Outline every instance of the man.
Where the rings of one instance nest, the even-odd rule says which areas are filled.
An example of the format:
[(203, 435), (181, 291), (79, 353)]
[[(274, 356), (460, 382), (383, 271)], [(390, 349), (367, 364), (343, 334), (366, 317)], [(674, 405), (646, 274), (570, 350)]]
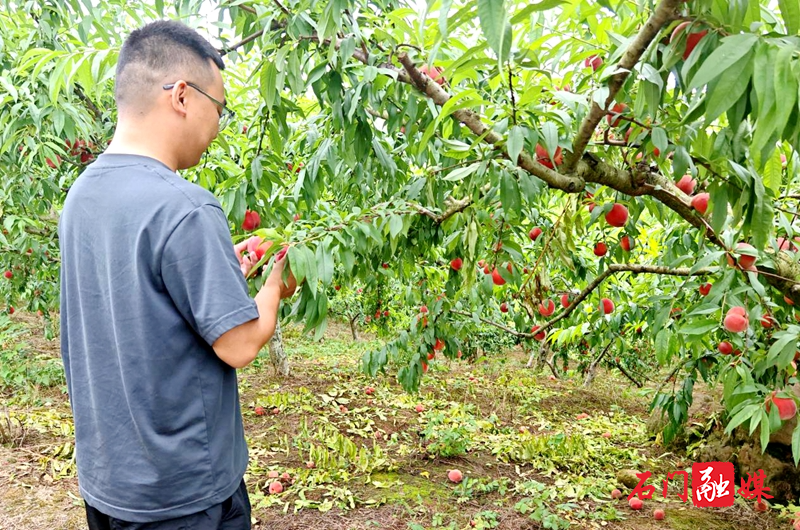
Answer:
[(225, 107), (221, 57), (211, 45), (190, 28), (174, 21), (159, 21), (132, 32), (121, 49), (116, 74), (117, 128), (109, 148), (73, 184), (65, 202), (58, 229), (61, 248), (61, 331), (62, 353), (75, 425), (78, 476), (90, 529), (250, 529), (250, 506), (243, 480), (248, 458), (238, 398), (236, 370), (249, 364), (274, 333), (280, 301), (297, 289), (293, 276), (282, 282), (285, 259), (278, 261), (255, 299), (251, 298), (232, 244), (225, 214), (211, 193), (179, 177), (175, 172), (197, 164), (229, 112)]

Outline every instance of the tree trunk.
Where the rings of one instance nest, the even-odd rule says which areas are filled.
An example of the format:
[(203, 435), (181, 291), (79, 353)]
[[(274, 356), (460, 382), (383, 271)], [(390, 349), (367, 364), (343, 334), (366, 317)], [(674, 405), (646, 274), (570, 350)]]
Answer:
[[(532, 348), (530, 357), (526, 366), (530, 368), (533, 366), (534, 372), (537, 373), (541, 370), (543, 365), (549, 365), (554, 373), (555, 375), (555, 371), (552, 364), (547, 360), (547, 356), (550, 352), (549, 343), (542, 341), (544, 342), (539, 342), (539, 346), (538, 351)], [(534, 358), (536, 362), (534, 366)]]
[(289, 375), (290, 371), (290, 367), (288, 362), (288, 358), (283, 344), (280, 324), (279, 321), (276, 325), (275, 333), (269, 342), (269, 353), (272, 364), (275, 371), (285, 377)]
[(350, 326), (353, 339), (356, 342), (360, 340), (359, 336), (359, 332), (356, 323), (356, 318), (358, 317), (353, 317), (355, 318), (350, 319)]
[(608, 344), (610, 345), (603, 349), (599, 355), (591, 362), (587, 370), (585, 380), (583, 385), (585, 388), (591, 386), (591, 385), (596, 374), (596, 370), (598, 365), (602, 359), (606, 354), (611, 343)]

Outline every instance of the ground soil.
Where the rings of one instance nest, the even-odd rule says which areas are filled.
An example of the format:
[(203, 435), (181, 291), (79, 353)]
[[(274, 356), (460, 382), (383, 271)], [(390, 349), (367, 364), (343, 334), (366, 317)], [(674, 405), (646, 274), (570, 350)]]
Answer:
[[(600, 372), (592, 388), (584, 389), (578, 379), (549, 380), (546, 374), (533, 374), (524, 368), (527, 358), (521, 350), (508, 351), (501, 363), (493, 361), (480, 365), (437, 359), (418, 395), (408, 396), (389, 374), (370, 380), (358, 370), (365, 342), (353, 346), (347, 326), (332, 325), (321, 343), (313, 343), (290, 328), (284, 333), (293, 373), (287, 378), (277, 376), (265, 360), (240, 372), (242, 406), (252, 461), (246, 479), (253, 504), (253, 529), (335, 530), (461, 528), (537, 529), (546, 527), (517, 506), (531, 497), (514, 489), (532, 479), (549, 490), (563, 491), (569, 485), (596, 487), (591, 493), (571, 499), (554, 495), (545, 505), (573, 528), (603, 528), (629, 530), (768, 530), (791, 527), (788, 519), (778, 518), (779, 507), (761, 515), (739, 498), (732, 508), (700, 509), (674, 498), (662, 499), (660, 483), (666, 472), (692, 465), (687, 455), (671, 453), (646, 434), (647, 398), (615, 373)], [(64, 391), (57, 386), (33, 390), (33, 399), (21, 400), (7, 392), (2, 398), (10, 404), (3, 415), (25, 419), (26, 439), (21, 443), (0, 445), (0, 530), (85, 529), (84, 510), (68, 446), (71, 415)], [(632, 512), (624, 499), (612, 502), (607, 493), (615, 485), (614, 469), (589, 462), (585, 477), (568, 467), (582, 465), (554, 452), (556, 468), (537, 467), (536, 463), (499, 460), (495, 448), (517, 436), (552, 436), (564, 431), (592, 444), (604, 429), (611, 434), (609, 445), (600, 454), (629, 455), (653, 471), (658, 491), (641, 512)], [(479, 426), (474, 447), (459, 456), (430, 455), (424, 437), (425, 427), (450, 415)], [(310, 471), (305, 467), (309, 446), (333, 454), (333, 446), (347, 439), (355, 446), (379, 451), (388, 464), (374, 464), (375, 455), (361, 457), (369, 471), (358, 471), (357, 456)], [(40, 355), (58, 359), (58, 340), (44, 340), (39, 333), (42, 323), (28, 314), (19, 318), (30, 325), (31, 334), (21, 339)], [(288, 472), (298, 480), (280, 496), (268, 496), (266, 471), (274, 469)], [(460, 468), (474, 491), (464, 495), (446, 479), (448, 469)], [(303, 499), (319, 503), (334, 496), (353, 498), (353, 507), (338, 502), (323, 510), (318, 506), (297, 509)], [(255, 416), (255, 406), (280, 409), (277, 415)], [(654, 521), (652, 510), (662, 506), (668, 514), (664, 521)], [(366, 403), (363, 388), (375, 386), (374, 401)], [(426, 413), (415, 413), (414, 403), (425, 403)], [(605, 520), (596, 516), (615, 512), (619, 515)], [(590, 419), (576, 420), (578, 414), (587, 414)]]

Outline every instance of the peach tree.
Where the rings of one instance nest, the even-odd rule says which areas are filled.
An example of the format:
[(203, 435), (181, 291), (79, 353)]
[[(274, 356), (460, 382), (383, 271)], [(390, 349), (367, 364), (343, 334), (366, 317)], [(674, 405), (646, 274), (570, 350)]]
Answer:
[[(371, 375), (395, 366), (401, 385), (413, 392), (438, 354), (454, 359), (475, 349), (475, 338), (489, 326), (531, 349), (559, 375), (555, 360), (574, 361), (587, 370), (601, 363), (620, 368), (633, 381), (662, 377), (653, 405), (668, 415), (667, 440), (686, 420), (695, 382), (701, 379), (723, 385), (728, 428), (759, 429), (762, 444), (795, 414), (799, 328), (794, 304), (800, 304), (798, 148), (800, 144), (800, 6), (790, 0), (580, 0), (376, 1), (241, 0), (222, 2), (191, 0), (135, 5), (115, 0), (90, 8), (79, 0), (52, 3), (8, 0), (0, 18), (2, 182), (2, 267), (13, 274), (0, 287), (6, 302), (33, 309), (55, 304), (57, 289), (56, 216), (67, 187), (110, 137), (113, 126), (113, 68), (122, 36), (134, 25), (165, 16), (178, 17), (214, 38), (227, 60), (226, 89), (240, 122), (222, 133), (200, 165), (184, 176), (216, 193), (228, 214), (237, 241), (252, 233), (289, 246), (289, 260), (303, 288), (284, 314), (321, 336), (337, 286), (358, 283), (372, 296), (391, 282), (402, 287), (394, 298), (409, 324), (363, 361)], [(793, 460), (800, 460), (800, 426), (793, 435)]]

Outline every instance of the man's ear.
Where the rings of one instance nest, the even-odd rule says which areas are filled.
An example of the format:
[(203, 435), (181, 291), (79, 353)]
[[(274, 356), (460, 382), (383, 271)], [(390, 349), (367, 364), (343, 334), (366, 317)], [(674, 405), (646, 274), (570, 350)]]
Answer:
[(183, 117), (185, 117), (187, 113), (187, 92), (189, 87), (185, 81), (181, 79), (176, 82), (170, 92), (170, 100), (172, 108)]

